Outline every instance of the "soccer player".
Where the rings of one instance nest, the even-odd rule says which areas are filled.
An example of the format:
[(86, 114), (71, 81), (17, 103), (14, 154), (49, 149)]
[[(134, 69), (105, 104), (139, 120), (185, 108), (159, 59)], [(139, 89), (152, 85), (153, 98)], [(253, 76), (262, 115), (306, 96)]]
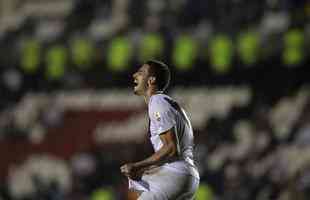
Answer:
[(133, 74), (134, 84), (134, 92), (136, 95), (143, 96), (145, 101), (148, 106), (149, 124), (150, 139), (154, 150), (154, 154), (147, 158), (141, 161), (127, 164), (121, 166), (121, 172), (128, 177), (129, 183), (129, 189), (134, 192), (138, 200), (189, 200), (194, 199), (195, 192), (199, 185), (199, 174), (194, 163), (193, 154), (194, 143), (193, 132), (190, 121), (185, 112), (171, 97), (163, 93), (168, 86), (170, 81), (170, 71), (167, 65), (159, 61), (151, 60), (143, 64), (136, 73)]

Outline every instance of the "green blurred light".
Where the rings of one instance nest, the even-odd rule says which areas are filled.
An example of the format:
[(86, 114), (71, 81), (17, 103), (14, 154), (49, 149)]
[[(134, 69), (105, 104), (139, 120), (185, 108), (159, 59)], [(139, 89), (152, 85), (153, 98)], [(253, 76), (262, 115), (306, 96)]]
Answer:
[(201, 182), (195, 196), (196, 198), (194, 199), (199, 200), (213, 200), (214, 198), (213, 192), (211, 188), (206, 184), (202, 183)]
[(66, 48), (60, 45), (56, 45), (49, 48), (46, 54), (46, 77), (51, 80), (56, 80), (61, 79), (64, 75), (66, 66), (67, 58), (67, 52)]
[(304, 34), (301, 30), (295, 29), (291, 30), (289, 30), (284, 36), (284, 45), (283, 56), (282, 54), (284, 64), (289, 65), (297, 65), (301, 63), (303, 61), (304, 57), (304, 53), (303, 49), (304, 47), (304, 43), (305, 37), (304, 39)]
[(128, 69), (132, 53), (132, 47), (129, 40), (125, 37), (117, 37), (113, 38), (108, 49), (107, 57), (107, 61), (109, 69), (115, 72), (120, 72), (124, 71)]
[(211, 41), (210, 48), (211, 53), (210, 58), (211, 65), (215, 72), (219, 74), (226, 74), (230, 69), (232, 61), (233, 55), (233, 45), (231, 40), (228, 36), (221, 34), (217, 36)]
[(257, 62), (259, 51), (259, 38), (257, 33), (252, 31), (248, 31), (250, 32), (245, 32), (241, 34), (240, 35), (238, 39), (238, 53), (242, 62), (246, 65), (252, 65), (256, 63), (254, 62)]
[(139, 54), (139, 58), (140, 62), (144, 63), (146, 61), (150, 59), (160, 58), (163, 52), (164, 44), (163, 39), (160, 34), (153, 33), (149, 33), (144, 36), (141, 42), (141, 44)]
[(193, 67), (196, 57), (197, 59), (198, 46), (197, 42), (191, 37), (187, 35), (182, 35), (175, 39), (176, 40), (173, 52), (173, 63), (176, 68), (181, 71), (185, 71), (190, 69)]
[(89, 40), (85, 39), (79, 38), (74, 40), (71, 49), (73, 63), (79, 68), (82, 69), (87, 69), (91, 67), (92, 59), (93, 61), (94, 49), (93, 45)]
[(33, 39), (29, 39), (27, 40), (26, 40), (22, 48), (21, 53), (21, 66), (23, 70), (26, 74), (33, 74), (37, 72), (40, 62), (41, 51), (41, 47), (39, 42), (37, 40)]
[(112, 191), (108, 189), (100, 188), (102, 189), (98, 189), (94, 191), (91, 195), (91, 200), (114, 200), (114, 196)]

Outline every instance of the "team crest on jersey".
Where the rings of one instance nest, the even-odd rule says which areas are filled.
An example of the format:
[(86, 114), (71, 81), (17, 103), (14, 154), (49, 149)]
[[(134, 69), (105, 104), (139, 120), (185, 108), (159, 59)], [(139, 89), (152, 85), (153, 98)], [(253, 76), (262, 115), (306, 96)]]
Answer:
[(154, 115), (155, 115), (155, 119), (158, 121), (162, 120), (161, 119), (160, 113), (159, 112), (155, 112)]

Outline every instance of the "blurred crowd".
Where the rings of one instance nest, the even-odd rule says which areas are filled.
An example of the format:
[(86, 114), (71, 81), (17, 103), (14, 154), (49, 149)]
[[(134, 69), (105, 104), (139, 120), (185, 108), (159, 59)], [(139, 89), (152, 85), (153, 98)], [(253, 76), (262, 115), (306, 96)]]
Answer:
[(309, 150), (309, 138), (310, 134), (309, 123), (309, 89), (305, 89), (306, 95), (301, 92), (293, 95), (283, 97), (274, 104), (268, 104), (260, 102), (253, 106), (250, 112), (246, 109), (234, 109), (227, 118), (221, 119), (215, 118), (211, 120), (203, 131), (198, 137), (204, 138), (199, 140), (197, 150), (199, 155), (203, 178), (213, 188), (215, 199), (282, 199), (288, 200), (309, 198), (309, 185), (310, 181), (309, 170), (310, 163)]
[(146, 1), (130, 0), (101, 1), (97, 0), (64, 0), (47, 1), (26, 0), (1, 0), (0, 37), (0, 71), (2, 75), (0, 79), (1, 96), (5, 96), (1, 101), (0, 106), (5, 106), (10, 102), (15, 102), (26, 93), (30, 91), (49, 91), (57, 89), (71, 90), (85, 88), (96, 88), (127, 87), (132, 73), (139, 65), (148, 59), (155, 58), (162, 60), (170, 66), (178, 78), (173, 79), (172, 83), (176, 85), (200, 85), (237, 84), (245, 82), (266, 90), (269, 80), (275, 76), (279, 76), (279, 84), (293, 78), (286, 86), (297, 83), (306, 79), (304, 71), (309, 60), (309, 26), (310, 6), (308, 1), (302, 0), (268, 0), (264, 1), (222, 0), (214, 2), (201, 0), (197, 1), (177, 0), (150, 0)]
[[(196, 200), (305, 200), (310, 198), (310, 95), (308, 74), (310, 37), (310, 2), (306, 0), (266, 0), (262, 1), (228, 0), (167, 0), (53, 0), (0, 0), (0, 139), (1, 159), (0, 200), (69, 200), (98, 200), (131, 199), (126, 180), (119, 172), (119, 166), (125, 162), (140, 159), (151, 151), (150, 146), (139, 133), (145, 130), (141, 107), (126, 91), (131, 85), (131, 74), (142, 63), (151, 57), (162, 60), (170, 66), (173, 73), (172, 84), (169, 90), (189, 111), (195, 129), (197, 161), (201, 175), (201, 184)], [(78, 132), (84, 130), (83, 126), (96, 126), (97, 136)], [(222, 88), (247, 86), (248, 91), (236, 92)], [(100, 96), (99, 92), (112, 90), (112, 94)], [(133, 117), (125, 124), (123, 120), (132, 113)], [(114, 131), (109, 137), (102, 134)], [(100, 120), (107, 124), (99, 125)], [(62, 98), (68, 94), (73, 97)], [(195, 90), (200, 87), (209, 89)], [(104, 114), (96, 111), (105, 110)]]
[[(71, 95), (60, 94), (47, 96), (39, 95), (22, 101), (13, 113), (10, 128), (0, 128), (8, 131), (1, 135), (2, 166), (7, 162), (8, 171), (2, 180), (0, 194), (3, 199), (51, 199), (55, 200), (76, 199), (131, 199), (130, 193), (127, 189), (127, 180), (119, 173), (119, 166), (128, 161), (138, 160), (152, 152), (151, 147), (147, 140), (147, 123), (139, 113), (145, 111), (142, 102), (128, 92), (117, 90), (99, 97), (97, 93), (91, 93), (89, 98), (83, 99), (87, 94), (80, 92)], [(305, 200), (309, 197), (310, 181), (310, 153), (309, 104), (310, 100), (309, 85), (305, 84), (294, 92), (280, 96), (276, 99), (255, 96), (252, 90), (220, 87), (211, 89), (205, 88), (177, 88), (171, 91), (171, 95), (180, 101), (189, 112), (195, 129), (196, 159), (201, 177), (201, 186), (197, 194), (197, 200), (219, 199), (218, 200), (242, 199), (246, 200), (250, 199), (265, 200), (269, 199), (286, 200), (298, 199)], [(44, 105), (53, 103), (55, 108), (54, 113)], [(7, 121), (1, 113), (1, 126)], [(94, 130), (87, 128), (92, 121)], [(29, 117), (20, 118), (19, 112)], [(17, 130), (24, 130), (24, 134), (20, 134)], [(37, 99), (45, 100), (44, 104)], [(128, 112), (133, 116), (128, 118)], [(130, 102), (126, 106), (124, 102)], [(32, 105), (31, 109), (26, 108)], [(132, 126), (124, 125), (128, 123)]]

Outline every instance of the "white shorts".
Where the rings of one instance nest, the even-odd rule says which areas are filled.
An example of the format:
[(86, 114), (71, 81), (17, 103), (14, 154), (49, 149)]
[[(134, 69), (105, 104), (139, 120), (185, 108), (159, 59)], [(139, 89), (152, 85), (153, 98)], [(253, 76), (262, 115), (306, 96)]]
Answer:
[(178, 172), (172, 171), (164, 167), (158, 167), (155, 169), (153, 169), (145, 173), (142, 177), (140, 181), (136, 181), (129, 179), (129, 189), (131, 189), (140, 192), (141, 194), (137, 200), (190, 200), (194, 199), (195, 193), (198, 188), (199, 184), (199, 179), (189, 174), (185, 174)]

